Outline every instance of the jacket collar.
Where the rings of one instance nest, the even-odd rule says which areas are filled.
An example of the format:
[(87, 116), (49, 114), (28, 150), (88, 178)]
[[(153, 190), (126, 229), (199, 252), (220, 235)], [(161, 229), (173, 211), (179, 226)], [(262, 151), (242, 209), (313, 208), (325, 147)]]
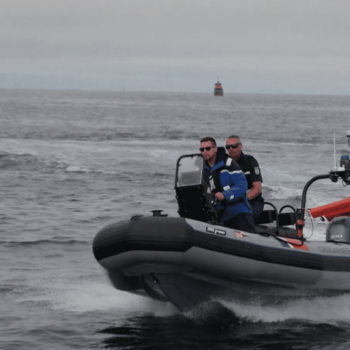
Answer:
[(241, 161), (244, 156), (243, 150), (242, 152), (241, 150), (241, 154), (240, 157), (235, 161), (238, 163)]
[(224, 147), (218, 147), (218, 151), (216, 157), (215, 162), (212, 168), (210, 169), (210, 168), (206, 161), (206, 165), (210, 170), (210, 171), (216, 170), (218, 168), (224, 166), (226, 161), (227, 155), (225, 150)]

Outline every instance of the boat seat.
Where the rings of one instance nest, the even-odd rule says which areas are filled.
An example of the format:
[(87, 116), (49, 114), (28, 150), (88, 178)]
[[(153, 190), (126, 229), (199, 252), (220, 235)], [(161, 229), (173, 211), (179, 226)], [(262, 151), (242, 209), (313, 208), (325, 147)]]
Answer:
[(278, 217), (279, 226), (287, 226), (296, 224), (296, 218), (295, 213), (281, 213), (283, 214), (279, 214)]
[(255, 228), (257, 233), (262, 234), (266, 234), (272, 236), (276, 236), (289, 238), (300, 239), (296, 230), (292, 228), (284, 227), (278, 227), (278, 230), (276, 226), (256, 225)]
[(255, 221), (255, 225), (267, 224), (276, 221), (278, 213), (277, 209), (272, 203), (268, 202), (264, 202), (264, 206), (267, 205), (273, 208), (274, 209), (267, 210), (263, 210), (261, 214), (256, 218), (253, 220)]
[(274, 225), (273, 227), (264, 225), (255, 225), (255, 229), (257, 233), (262, 234), (273, 236), (277, 236), (277, 229)]
[[(282, 207), (278, 213), (277, 209), (272, 203), (266, 202), (263, 204), (271, 206), (274, 210), (264, 210), (259, 217), (255, 219), (256, 231), (261, 234), (268, 234), (268, 235), (285, 237), (294, 238), (298, 238), (296, 229), (285, 227), (283, 226), (296, 225), (296, 213), (294, 207), (287, 205)], [(287, 208), (293, 211), (291, 212), (283, 213), (281, 212)], [(263, 224), (271, 224), (273, 223), (275, 224), (266, 226)]]
[(265, 210), (254, 220), (256, 225), (271, 223), (275, 221), (276, 219), (276, 211), (274, 210)]
[[(284, 205), (280, 210), (278, 216), (278, 226), (282, 227), (283, 226), (295, 225), (297, 221), (296, 216), (296, 211), (294, 207), (290, 205)], [(288, 208), (293, 211), (292, 212), (282, 213), (282, 211), (286, 209), (287, 208)]]

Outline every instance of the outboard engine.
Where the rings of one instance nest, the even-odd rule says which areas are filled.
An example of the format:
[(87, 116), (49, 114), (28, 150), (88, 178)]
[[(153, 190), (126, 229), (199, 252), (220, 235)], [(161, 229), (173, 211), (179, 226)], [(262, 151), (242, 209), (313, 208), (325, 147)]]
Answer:
[(326, 236), (326, 241), (330, 241), (346, 243), (350, 243), (350, 217), (337, 217), (332, 220), (327, 229)]

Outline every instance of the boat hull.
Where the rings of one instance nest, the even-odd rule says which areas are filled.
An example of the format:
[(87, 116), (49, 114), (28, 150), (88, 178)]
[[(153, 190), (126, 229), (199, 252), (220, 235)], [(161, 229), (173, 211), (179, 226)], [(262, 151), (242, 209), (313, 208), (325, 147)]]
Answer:
[(93, 247), (95, 258), (106, 271), (115, 288), (137, 294), (146, 295), (156, 300), (170, 301), (182, 311), (188, 310), (205, 301), (216, 299), (233, 299), (237, 300), (258, 299), (264, 302), (278, 302), (302, 296), (334, 295), (350, 291), (350, 248), (348, 244), (325, 242), (303, 242), (293, 239), (243, 232), (221, 226), (183, 218), (153, 217), (141, 217), (134, 220), (127, 220), (104, 228), (95, 237)]

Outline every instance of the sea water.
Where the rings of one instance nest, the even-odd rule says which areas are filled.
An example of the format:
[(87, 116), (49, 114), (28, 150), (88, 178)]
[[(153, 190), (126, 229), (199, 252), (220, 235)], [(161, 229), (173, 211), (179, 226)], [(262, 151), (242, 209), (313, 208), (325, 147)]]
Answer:
[[(0, 181), (1, 191), (0, 216), (0, 348), (5, 350), (114, 348), (124, 349), (348, 349), (350, 345), (350, 295), (329, 298), (301, 299), (281, 305), (264, 306), (253, 300), (248, 304), (221, 302), (200, 307), (183, 315), (170, 304), (163, 304), (116, 290), (110, 284), (92, 254), (92, 241), (96, 233), (105, 226), (136, 214), (150, 215), (150, 210), (161, 209), (170, 216), (178, 216), (174, 188), (175, 163), (180, 155), (198, 152), (200, 138), (213, 135), (221, 146), (230, 134), (240, 135), (245, 153), (252, 154), (259, 161), (263, 177), (263, 197), (280, 208), (284, 205), (300, 206), (302, 188), (312, 176), (328, 173), (334, 166), (333, 133), (336, 139), (337, 165), (341, 154), (350, 154), (346, 134), (350, 127), (350, 96), (307, 96), (227, 94), (223, 97), (215, 97), (210, 94), (0, 90)], [(350, 197), (350, 187), (323, 179), (309, 188), (307, 208)], [(311, 240), (324, 240), (327, 224), (307, 217), (306, 235)]]

